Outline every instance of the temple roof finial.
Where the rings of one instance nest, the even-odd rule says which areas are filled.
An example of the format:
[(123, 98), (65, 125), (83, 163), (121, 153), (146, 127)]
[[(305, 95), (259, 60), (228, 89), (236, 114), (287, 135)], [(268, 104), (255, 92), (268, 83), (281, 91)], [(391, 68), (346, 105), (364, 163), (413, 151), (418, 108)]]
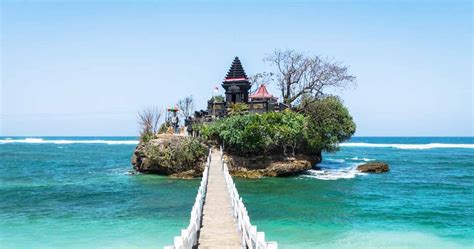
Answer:
[(225, 78), (226, 80), (231, 79), (236, 79), (241, 78), (246, 80), (247, 78), (247, 76), (243, 68), (239, 58), (236, 56), (233, 61), (231, 66)]

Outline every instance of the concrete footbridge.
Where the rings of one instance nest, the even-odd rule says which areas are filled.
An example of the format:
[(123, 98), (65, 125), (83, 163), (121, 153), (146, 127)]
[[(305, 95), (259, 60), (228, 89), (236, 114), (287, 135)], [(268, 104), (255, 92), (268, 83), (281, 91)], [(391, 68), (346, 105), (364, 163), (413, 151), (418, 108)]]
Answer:
[(278, 249), (277, 242), (266, 242), (264, 232), (258, 232), (256, 226), (252, 225), (246, 209), (231, 177), (229, 173), (227, 165), (222, 159), (222, 150), (212, 149), (211, 148), (203, 174), (202, 180), (192, 210), (189, 224), (187, 228), (181, 230), (181, 235), (174, 237), (174, 244), (171, 246), (166, 246), (165, 249), (188, 249), (192, 248), (221, 249)]

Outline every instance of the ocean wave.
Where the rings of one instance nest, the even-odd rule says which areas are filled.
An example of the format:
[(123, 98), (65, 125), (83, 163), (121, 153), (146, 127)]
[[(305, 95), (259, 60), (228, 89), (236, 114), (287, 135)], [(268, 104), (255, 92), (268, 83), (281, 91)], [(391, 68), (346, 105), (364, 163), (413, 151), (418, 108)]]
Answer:
[(311, 169), (313, 170), (308, 170), (304, 176), (306, 177), (319, 179), (320, 180), (328, 180), (349, 179), (354, 178), (359, 175), (366, 175), (366, 173), (363, 173), (357, 170), (357, 166), (354, 166), (350, 167), (337, 169), (329, 168), (321, 168), (321, 170)]
[(319, 169), (313, 169), (306, 171), (303, 177), (313, 178), (321, 180), (327, 180), (350, 179), (360, 175), (366, 175), (366, 173), (363, 173), (357, 170), (357, 166), (362, 164), (369, 159), (366, 158), (360, 159), (357, 157), (353, 158), (348, 158), (349, 161), (342, 159), (338, 159), (330, 158), (324, 159), (322, 163), (318, 165)]
[(364, 158), (352, 157), (354, 158), (350, 158), (350, 160), (357, 161), (362, 161), (366, 162), (373, 161), (376, 159)]
[(330, 249), (337, 248), (346, 248), (349, 244), (351, 249), (371, 248), (445, 248), (472, 249), (471, 239), (467, 240), (462, 240), (443, 238), (433, 234), (411, 230), (400, 231), (394, 230), (372, 230), (369, 228), (363, 231), (359, 230), (355, 230), (344, 233), (337, 239), (329, 241), (320, 245), (324, 248)]
[(324, 159), (329, 162), (340, 163), (344, 163), (345, 161), (345, 159), (337, 159), (327, 158), (329, 159)]
[(367, 173), (364, 173), (357, 170), (358, 166), (370, 161), (374, 161), (375, 159), (360, 157), (348, 157), (344, 159), (338, 158), (325, 158), (321, 163), (317, 165), (319, 169), (312, 169), (307, 171), (301, 176), (307, 178), (312, 178), (322, 180), (352, 179), (358, 176), (367, 175)]
[(365, 143), (352, 142), (348, 143), (341, 143), (340, 146), (345, 147), (367, 147), (386, 148), (409, 149), (417, 149), (421, 150), (425, 149), (448, 148), (463, 148), (474, 149), (474, 144), (452, 144), (440, 143), (418, 144), (387, 144), (369, 143)]
[(138, 144), (138, 140), (99, 140), (101, 139), (95, 140), (47, 140), (40, 138), (35, 138), (15, 139), (11, 139), (8, 138), (4, 139), (0, 139), (0, 144), (15, 143), (41, 144), (97, 144), (120, 145), (134, 145)]

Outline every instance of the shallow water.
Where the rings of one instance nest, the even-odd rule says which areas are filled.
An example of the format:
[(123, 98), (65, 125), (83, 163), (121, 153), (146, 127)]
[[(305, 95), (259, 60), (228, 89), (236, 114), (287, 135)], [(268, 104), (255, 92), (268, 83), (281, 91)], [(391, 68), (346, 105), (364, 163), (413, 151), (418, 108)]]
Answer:
[(189, 212), (194, 200), (199, 180), (175, 180), (160, 176), (144, 175), (130, 175), (130, 157), (135, 145), (81, 144), (60, 145), (52, 143), (10, 143), (0, 145), (1, 158), (0, 179), (0, 248), (154, 248), (171, 243), (173, 237), (178, 233), (180, 228), (187, 225)]
[[(360, 147), (357, 143), (404, 143), (411, 146), (434, 142), (448, 144), (473, 143), (473, 138), (354, 138), (352, 143), (347, 144), (337, 154), (326, 154), (321, 165), (322, 170), (313, 170), (304, 175), (292, 178), (271, 178), (253, 181), (245, 180), (238, 180), (238, 188), (246, 203), (253, 223), (265, 232), (268, 239), (278, 241), (282, 248), (474, 248), (474, 150), (467, 146), (456, 148), (426, 148), (429, 146), (418, 146), (418, 149), (402, 149), (390, 146), (368, 146)], [(391, 169), (389, 173), (375, 175), (356, 173), (355, 166), (370, 160), (383, 160), (390, 164)]]
[[(321, 171), (313, 170), (300, 176), (288, 178), (269, 178), (254, 180), (237, 179), (236, 183), (249, 211), (253, 223), (266, 233), (267, 239), (277, 241), (281, 248), (472, 248), (474, 240), (474, 159), (473, 138), (355, 138), (334, 154), (325, 154)], [(200, 180), (179, 180), (158, 176), (129, 174), (130, 166), (129, 160), (135, 144), (134, 138), (82, 138), (47, 138), (28, 140), (24, 138), (0, 138), (0, 248), (157, 248), (171, 244), (174, 236), (187, 225), (190, 211)], [(390, 173), (376, 175), (360, 174), (354, 170), (356, 165), (371, 160), (383, 160), (391, 165)]]

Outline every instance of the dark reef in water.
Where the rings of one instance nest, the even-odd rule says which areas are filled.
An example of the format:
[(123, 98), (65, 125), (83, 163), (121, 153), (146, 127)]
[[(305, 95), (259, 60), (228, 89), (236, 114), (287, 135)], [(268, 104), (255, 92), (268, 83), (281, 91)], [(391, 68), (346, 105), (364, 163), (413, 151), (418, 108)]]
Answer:
[(374, 173), (382, 173), (387, 172), (390, 170), (388, 164), (383, 162), (369, 162), (358, 166), (357, 169), (358, 170), (361, 172)]

